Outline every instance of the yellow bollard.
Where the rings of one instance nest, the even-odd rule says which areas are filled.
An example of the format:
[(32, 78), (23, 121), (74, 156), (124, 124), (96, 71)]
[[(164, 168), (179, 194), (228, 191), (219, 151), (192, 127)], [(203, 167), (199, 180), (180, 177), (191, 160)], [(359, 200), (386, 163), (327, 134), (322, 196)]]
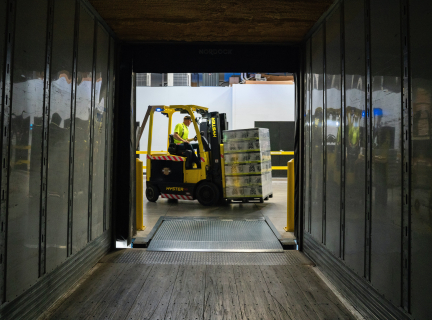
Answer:
[(143, 163), (140, 159), (136, 158), (136, 223), (137, 231), (142, 231), (146, 228), (143, 224)]
[(287, 226), (283, 229), (287, 232), (293, 232), (294, 230), (294, 199), (295, 187), (294, 158), (287, 163)]

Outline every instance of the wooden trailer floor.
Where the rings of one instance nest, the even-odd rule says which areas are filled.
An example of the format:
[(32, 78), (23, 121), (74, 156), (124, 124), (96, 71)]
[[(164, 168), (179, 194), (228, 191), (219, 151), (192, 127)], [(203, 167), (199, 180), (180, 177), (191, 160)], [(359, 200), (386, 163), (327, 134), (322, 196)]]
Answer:
[(215, 253), (193, 252), (151, 252), (144, 249), (121, 249), (108, 254), (95, 266), (64, 296), (57, 301), (41, 318), (46, 319), (170, 319), (175, 320), (222, 319), (356, 319), (323, 281), (318, 277), (310, 260), (298, 251), (286, 251), (282, 253)]

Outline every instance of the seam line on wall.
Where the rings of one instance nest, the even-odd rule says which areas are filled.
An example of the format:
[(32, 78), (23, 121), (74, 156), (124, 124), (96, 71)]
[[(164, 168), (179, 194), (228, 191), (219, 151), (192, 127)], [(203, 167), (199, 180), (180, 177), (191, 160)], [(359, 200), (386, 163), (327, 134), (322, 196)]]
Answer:
[(344, 9), (345, 11), (344, 1), (342, 1), (340, 8), (340, 42), (341, 74), (341, 78), (340, 82), (341, 88), (341, 170), (340, 193), (340, 236), (339, 257), (343, 260), (345, 257), (345, 184), (346, 152), (345, 134), (346, 126), (346, 113), (345, 80), (345, 26), (344, 22), (345, 20)]
[(327, 150), (327, 102), (326, 83), (327, 85), (326, 76), (326, 48), (327, 42), (326, 44), (327, 36), (326, 38), (327, 26), (327, 20), (324, 20), (323, 25), (323, 99), (322, 118), (323, 142), (322, 156), (323, 162), (323, 167), (322, 200), (322, 239), (321, 241), (325, 246), (326, 242), (326, 195), (327, 165), (327, 158), (326, 154)]
[(44, 94), (42, 110), (43, 112), (42, 118), (43, 124), (41, 142), (41, 179), (40, 192), (39, 243), (39, 277), (43, 276), (46, 272), (46, 223), (47, 201), (48, 171), (48, 151), (49, 129), (50, 107), (51, 68), (52, 43), (53, 33), (54, 7), (54, 0), (48, 0), (47, 12), (46, 43), (44, 79)]
[(80, 0), (76, 0), (75, 5), (74, 39), (73, 52), (73, 74), (72, 79), (71, 102), (70, 110), (71, 124), (70, 136), (69, 155), (69, 179), (68, 202), (68, 223), (67, 246), (67, 257), (71, 256), (73, 253), (72, 246), (73, 248), (73, 214), (74, 184), (74, 162), (75, 140), (75, 124), (76, 104), (77, 82), (78, 47), (79, 41), (79, 29), (80, 7)]
[[(106, 213), (107, 209), (106, 203), (108, 188), (108, 173), (107, 175), (108, 169), (108, 140), (109, 135), (108, 133), (110, 114), (110, 99), (109, 97), (111, 93), (110, 89), (111, 79), (110, 80), (111, 74), (110, 70), (111, 48), (111, 39), (109, 36), (107, 67), (107, 90), (106, 97), (105, 120), (105, 139), (104, 162), (104, 184), (103, 207), (103, 232), (105, 232), (107, 228), (107, 217)], [(103, 122), (103, 117), (102, 120)]]
[(372, 113), (371, 66), (371, 50), (370, 27), (370, 0), (365, 0), (365, 17), (366, 63), (366, 128), (367, 136), (366, 161), (366, 186), (365, 190), (366, 200), (365, 235), (365, 278), (370, 281), (371, 279), (370, 269), (371, 263), (371, 235), (372, 201), (372, 139), (373, 135), (372, 124)]
[(15, 31), (16, 7), (16, 0), (9, 0), (7, 3), (7, 15), (5, 47), (5, 54), (4, 75), (4, 88), (2, 100), (2, 128), (1, 132), (2, 152), (1, 178), (0, 211), (0, 299), (0, 306), (6, 299), (6, 279), (7, 267), (6, 269), (7, 257), (8, 217), (9, 187), (10, 151), (11, 111), (13, 87), (12, 83), (13, 69), (13, 58)]
[(309, 59), (309, 79), (308, 83), (309, 89), (309, 102), (310, 100), (309, 107), (309, 191), (308, 189), (309, 194), (308, 215), (309, 222), (308, 225), (308, 232), (311, 233), (312, 231), (311, 225), (312, 223), (311, 213), (312, 209), (312, 104), (313, 100), (312, 95), (313, 84), (312, 69), (312, 37), (309, 42), (310, 42)]
[(90, 129), (89, 152), (89, 173), (88, 196), (88, 242), (92, 241), (92, 204), (93, 166), (93, 154), (94, 132), (94, 120), (95, 98), (96, 76), (96, 71), (97, 49), (97, 39), (98, 23), (97, 19), (93, 18), (94, 23), (93, 26), (94, 30), (93, 45), (92, 75), (91, 96), (90, 120)]
[(411, 176), (412, 124), (411, 86), (410, 75), (410, 66), (409, 45), (410, 41), (409, 32), (409, 0), (401, 0), (401, 29), (402, 71), (402, 92), (401, 96), (402, 116), (402, 122), (403, 128), (402, 132), (403, 150), (403, 159), (401, 166), (403, 185), (401, 196), (401, 201), (403, 205), (402, 214), (401, 243), (401, 250), (402, 254), (401, 261), (401, 305), (407, 312), (411, 312), (411, 281), (410, 283), (411, 266)]

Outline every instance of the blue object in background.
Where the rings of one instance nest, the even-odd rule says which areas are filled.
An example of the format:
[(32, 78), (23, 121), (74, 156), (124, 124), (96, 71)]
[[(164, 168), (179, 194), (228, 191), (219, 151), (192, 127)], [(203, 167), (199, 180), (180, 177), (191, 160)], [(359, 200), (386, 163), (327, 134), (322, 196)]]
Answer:
[(383, 116), (383, 110), (380, 108), (374, 108), (373, 111), (374, 116)]

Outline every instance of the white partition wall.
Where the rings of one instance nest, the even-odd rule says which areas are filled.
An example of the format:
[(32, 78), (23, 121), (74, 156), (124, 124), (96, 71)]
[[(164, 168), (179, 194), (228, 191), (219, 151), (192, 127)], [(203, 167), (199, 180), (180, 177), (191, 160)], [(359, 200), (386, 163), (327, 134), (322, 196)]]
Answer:
[(295, 121), (295, 85), (278, 85), (256, 84), (247, 85), (233, 84), (232, 103), (232, 114), (233, 120), (232, 129), (239, 129), (254, 128), (254, 121)]
[[(137, 87), (137, 120), (141, 124), (148, 106), (155, 105), (193, 104), (209, 108), (210, 111), (218, 111), (222, 113), (226, 113), (230, 129), (238, 129), (253, 128), (255, 121), (294, 121), (295, 85), (238, 85), (231, 87)], [(168, 119), (159, 113), (154, 115), (152, 151), (167, 151), (167, 143)], [(148, 137), (148, 127), (147, 125), (140, 142), (140, 151), (147, 151)], [(182, 121), (184, 115), (177, 113), (173, 117), (173, 129), (176, 124)], [(195, 137), (195, 131), (192, 125), (189, 129), (189, 138)], [(146, 159), (141, 154), (140, 159)]]

